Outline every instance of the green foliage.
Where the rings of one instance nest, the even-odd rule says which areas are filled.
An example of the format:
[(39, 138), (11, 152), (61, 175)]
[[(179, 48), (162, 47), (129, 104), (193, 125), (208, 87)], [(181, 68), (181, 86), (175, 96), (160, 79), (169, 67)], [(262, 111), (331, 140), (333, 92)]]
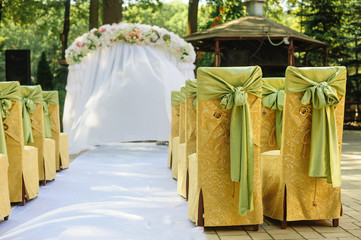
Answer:
[(139, 23), (159, 26), (164, 28), (177, 34), (183, 37), (186, 33), (187, 15), (187, 4), (177, 1), (174, 2), (162, 4), (156, 8), (148, 8), (144, 7), (144, 3), (133, 4), (125, 7), (123, 14), (123, 21), (130, 23)]
[(52, 90), (53, 84), (52, 85), (53, 77), (50, 68), (49, 64), (46, 58), (46, 53), (44, 52), (42, 52), (39, 63), (38, 62), (37, 77), (37, 84), (40, 84), (43, 90)]
[[(344, 46), (340, 40), (340, 36), (342, 36), (340, 29), (342, 26), (342, 17), (345, 12), (345, 6), (344, 1), (340, 0), (329, 1), (309, 0), (304, 2), (302, 15), (303, 15), (302, 25), (303, 25), (305, 30), (305, 34), (312, 36), (319, 40), (323, 41), (329, 45), (329, 59), (331, 65), (339, 65), (342, 57), (342, 51)], [(311, 65), (322, 65), (323, 58), (324, 52), (320, 50), (310, 53), (309, 58)]]
[(202, 18), (206, 18), (199, 21), (199, 29), (205, 29), (227, 22), (240, 18), (245, 16), (245, 9), (241, 1), (237, 0), (207, 0), (207, 4), (200, 7), (198, 16)]

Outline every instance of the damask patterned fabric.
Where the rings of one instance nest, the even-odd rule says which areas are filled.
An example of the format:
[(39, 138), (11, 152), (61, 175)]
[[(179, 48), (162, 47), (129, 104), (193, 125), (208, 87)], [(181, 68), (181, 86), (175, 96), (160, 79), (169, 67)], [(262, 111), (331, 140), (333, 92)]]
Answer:
[[(51, 131), (51, 138), (55, 140), (56, 152), (55, 151), (56, 159), (56, 171), (67, 168), (69, 164), (69, 153), (68, 138), (67, 134), (60, 132), (60, 119), (59, 114), (58, 91), (43, 91), (43, 95), (45, 104), (47, 105), (48, 113), (50, 119)], [(45, 120), (45, 114), (44, 116), (44, 122)], [(45, 123), (45, 128), (47, 126)]]
[[(207, 73), (203, 74), (203, 69), (198, 69), (197, 135), (198, 184), (203, 194), (204, 212), (204, 226), (222, 226), (259, 224), (263, 222), (260, 170), (260, 133), (261, 89), (262, 85), (260, 67), (236, 67), (234, 68), (212, 68), (206, 69)], [(231, 163), (231, 144), (232, 134), (241, 134), (246, 136), (236, 141), (242, 155), (248, 156), (238, 170), (247, 181), (232, 181), (231, 173), (234, 167)], [(235, 132), (232, 122), (237, 125), (242, 123), (238, 121), (246, 121), (246, 128), (238, 128)], [(210, 83), (211, 79), (217, 79), (216, 84)], [(245, 119), (245, 115), (237, 115), (244, 112), (250, 119)], [(248, 176), (243, 175), (246, 171)], [(207, 91), (207, 95), (202, 94)], [(242, 110), (246, 105), (246, 109)]]
[(180, 101), (179, 103), (180, 92), (178, 91), (172, 91), (171, 94), (171, 104), (172, 102), (171, 111), (171, 131), (169, 139), (169, 143), (168, 148), (169, 148), (168, 153), (168, 166), (171, 167), (172, 167), (173, 150), (173, 138), (179, 136), (179, 119), (180, 111), (179, 107)]
[(11, 208), (9, 195), (8, 176), (8, 161), (6, 155), (2, 154), (0, 154), (0, 218), (3, 218), (9, 215), (11, 211)]
[(284, 99), (284, 78), (263, 78), (262, 95), (262, 110), (261, 114), (262, 116), (261, 120), (262, 124), (261, 150), (263, 152), (271, 150), (280, 149), (281, 144), (282, 128), (282, 122)]
[[(11, 202), (22, 202), (22, 189), (23, 183), (22, 179), (24, 178), (25, 191), (27, 199), (35, 198), (38, 194), (39, 186), (38, 159), (37, 148), (28, 146), (24, 149), (24, 143), (22, 121), (22, 106), (20, 101), (12, 101), (11, 107), (9, 110), (10, 115), (3, 120), (9, 164), (8, 175), (10, 199)], [(20, 91), (18, 91), (19, 97), (20, 95)]]
[[(303, 105), (302, 100), (304, 97), (304, 93), (286, 93), (285, 97), (282, 144), (281, 151), (273, 151), (262, 153), (262, 160), (263, 198), (264, 210), (264, 214), (269, 217), (280, 220), (294, 221), (301, 220), (335, 219), (340, 217), (341, 205), (341, 191), (340, 187), (334, 187), (328, 183), (326, 178), (309, 177), (309, 170), (311, 141), (313, 114), (313, 108), (312, 104)], [(343, 119), (345, 97), (338, 93), (339, 104), (334, 108), (336, 119), (338, 152), (341, 152), (342, 141)], [(316, 75), (322, 75), (328, 72), (329, 76), (334, 76), (330, 68), (328, 69), (315, 69), (321, 70), (319, 74), (316, 71), (312, 73), (317, 80)], [(284, 203), (286, 193), (286, 214), (284, 211)], [(287, 84), (287, 74), (286, 76), (286, 86)]]
[(179, 147), (180, 143), (179, 136), (175, 137), (174, 136), (172, 143), (173, 141), (172, 158), (172, 178), (176, 179), (177, 181), (178, 177), (178, 171)]

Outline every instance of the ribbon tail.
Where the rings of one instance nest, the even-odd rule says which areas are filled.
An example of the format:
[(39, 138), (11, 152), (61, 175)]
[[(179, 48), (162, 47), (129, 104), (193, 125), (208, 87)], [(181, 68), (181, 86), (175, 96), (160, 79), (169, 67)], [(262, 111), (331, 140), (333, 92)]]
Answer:
[(276, 134), (277, 144), (280, 150), (281, 147), (282, 137), (282, 127), (283, 115), (283, 111), (281, 111), (277, 109), (276, 112)]
[(240, 107), (234, 107), (232, 111), (231, 122), (231, 173), (232, 181), (236, 181), (240, 182), (239, 199), (239, 215), (246, 215), (248, 210), (254, 210), (253, 201), (253, 180), (254, 166), (253, 139), (251, 121), (249, 106), (247, 102), (246, 104)]
[(330, 179), (332, 182), (333, 187), (340, 187), (341, 185), (341, 168), (340, 157), (337, 132), (336, 119), (334, 109), (332, 106), (327, 106), (326, 109), (326, 116), (328, 121), (328, 125), (329, 140), (330, 162), (329, 161), (330, 175), (331, 173)]
[(22, 120), (23, 124), (24, 144), (26, 145), (33, 142), (33, 137), (32, 132), (31, 121), (28, 110), (27, 109), (25, 103), (22, 103), (22, 110), (23, 116)]

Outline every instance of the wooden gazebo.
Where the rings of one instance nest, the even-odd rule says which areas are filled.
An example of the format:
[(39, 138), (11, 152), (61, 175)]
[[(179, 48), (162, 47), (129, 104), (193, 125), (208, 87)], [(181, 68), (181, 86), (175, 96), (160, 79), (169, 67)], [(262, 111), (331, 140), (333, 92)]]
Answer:
[(325, 52), (323, 61), (326, 66), (328, 60), (327, 49), (328, 45), (311, 37), (291, 29), (262, 16), (248, 16), (199, 32), (197, 32), (185, 37), (185, 40), (191, 43), (195, 48), (197, 52), (214, 52), (214, 66), (240, 66), (257, 65), (261, 66), (265, 76), (283, 76), (285, 69), (288, 65), (298, 66), (301, 64), (295, 61), (294, 52), (306, 52), (303, 65), (307, 67), (307, 53), (316, 49), (323, 48)]

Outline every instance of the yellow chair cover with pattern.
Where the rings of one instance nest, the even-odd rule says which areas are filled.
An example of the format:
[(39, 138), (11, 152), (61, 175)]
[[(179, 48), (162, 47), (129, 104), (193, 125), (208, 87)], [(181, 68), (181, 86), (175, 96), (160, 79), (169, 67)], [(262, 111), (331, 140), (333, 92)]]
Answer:
[[(197, 224), (207, 226), (257, 225), (263, 222), (260, 170), (260, 121), (262, 86), (262, 72), (259, 66), (253, 67), (231, 67), (199, 68), (197, 73), (197, 146), (196, 150), (198, 165), (199, 204), (198, 209), (204, 209), (204, 222), (202, 218), (202, 210), (197, 217)], [(191, 154), (190, 164), (194, 159)]]
[(263, 193), (264, 214), (269, 217), (280, 220), (284, 223), (288, 221), (325, 219), (339, 219), (341, 210), (341, 180), (340, 157), (342, 139), (346, 81), (346, 67), (326, 67), (304, 68), (288, 67), (286, 71), (284, 112), (283, 119), (282, 141), (281, 150), (271, 151), (263, 153), (261, 157), (262, 163)]
[(186, 120), (186, 109), (185, 104), (186, 94), (186, 90), (185, 86), (181, 86), (180, 97), (180, 108), (179, 129), (179, 143), (178, 150), (177, 177), (177, 190), (180, 195), (185, 198), (186, 198), (186, 186), (187, 166), (186, 161), (187, 163), (186, 148), (186, 140), (185, 136), (186, 128), (185, 124)]
[(180, 92), (178, 91), (172, 91), (171, 94), (171, 131), (169, 139), (169, 143), (168, 148), (169, 148), (168, 155), (168, 165), (171, 169), (172, 167), (172, 161), (174, 156), (173, 147), (173, 140), (174, 138), (179, 136), (179, 107), (180, 101), (179, 103)]
[[(24, 146), (24, 135), (22, 117), (22, 106), (20, 90), (20, 86), (18, 82), (2, 82), (0, 85), (0, 92), (2, 104), (2, 116), (8, 160), (9, 162), (8, 177), (10, 200), (12, 202), (20, 202), (25, 203), (25, 197), (29, 200), (34, 198), (38, 195), (39, 189), (38, 158), (38, 149), (31, 146)], [(23, 187), (25, 191), (25, 196), (23, 193)]]
[[(0, 130), (0, 218), (7, 219), (11, 211), (10, 199), (9, 194), (8, 173), (8, 169), (9, 163), (7, 157), (7, 152), (4, 131), (3, 127), (1, 127)], [(9, 101), (8, 97), (8, 92), (0, 91), (0, 102), (1, 100), (0, 109), (0, 115), (1, 113), (0, 122), (0, 126), (3, 126), (2, 120), (8, 114), (8, 109), (11, 105), (11, 100)]]
[[(55, 141), (52, 139), (45, 139), (44, 125), (43, 108), (43, 104), (42, 89), (40, 85), (35, 86), (21, 86), (20, 89), (22, 100), (23, 123), (24, 129), (24, 136), (25, 144), (36, 147), (38, 150), (38, 163), (39, 179), (40, 181), (49, 180), (53, 180), (56, 178), (55, 155)], [(32, 141), (27, 141), (27, 139), (32, 139)], [(27, 126), (30, 122), (31, 125)]]
[(267, 151), (280, 149), (281, 144), (282, 128), (283, 105), (284, 103), (284, 78), (263, 78), (262, 95), (261, 125), (262, 126), (261, 137), (261, 153)]
[(43, 91), (43, 100), (44, 118), (45, 138), (51, 138), (55, 140), (55, 148), (56, 170), (59, 171), (62, 169), (65, 169), (69, 167), (69, 154), (68, 139), (68, 135), (60, 132), (60, 127), (59, 104), (59, 99), (57, 91)]

